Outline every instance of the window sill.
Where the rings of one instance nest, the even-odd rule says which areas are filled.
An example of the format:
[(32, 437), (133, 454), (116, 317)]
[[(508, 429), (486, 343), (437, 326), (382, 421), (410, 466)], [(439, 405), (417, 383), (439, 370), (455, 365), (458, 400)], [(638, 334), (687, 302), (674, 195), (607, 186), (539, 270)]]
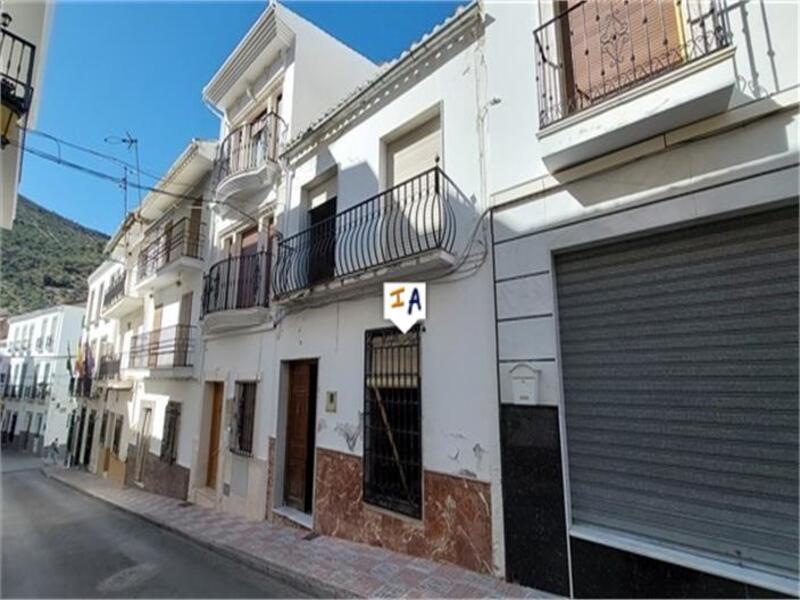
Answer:
[(403, 521), (413, 526), (422, 528), (424, 525), (422, 516), (418, 517), (414, 517), (397, 511), (364, 501), (361, 502), (364, 509), (371, 512)]

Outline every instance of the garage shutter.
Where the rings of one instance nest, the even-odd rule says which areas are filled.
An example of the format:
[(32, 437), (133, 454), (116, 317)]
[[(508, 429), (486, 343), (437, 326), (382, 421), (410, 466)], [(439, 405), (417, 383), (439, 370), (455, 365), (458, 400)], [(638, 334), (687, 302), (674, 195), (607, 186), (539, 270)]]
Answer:
[(620, 531), (777, 574), (797, 574), (798, 546), (798, 214), (797, 205), (568, 253), (555, 257), (573, 524)]
[(387, 151), (390, 185), (396, 185), (414, 177), (436, 166), (436, 158), (441, 155), (441, 137), (439, 117), (437, 116), (416, 128), (388, 145)]

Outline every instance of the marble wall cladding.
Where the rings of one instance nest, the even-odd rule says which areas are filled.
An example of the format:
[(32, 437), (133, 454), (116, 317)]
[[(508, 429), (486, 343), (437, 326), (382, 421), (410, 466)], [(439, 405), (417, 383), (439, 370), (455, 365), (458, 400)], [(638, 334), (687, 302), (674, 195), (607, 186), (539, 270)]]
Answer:
[(269, 437), (268, 442), (267, 469), (266, 515), (266, 519), (272, 523), (274, 520), (273, 508), (274, 504), (273, 500), (274, 476), (275, 455), (276, 447), (276, 439), (273, 437)]
[[(142, 477), (141, 487), (148, 491), (158, 494), (181, 499), (187, 499), (190, 472), (188, 468), (175, 464), (169, 464), (161, 461), (159, 457), (147, 451)], [(136, 469), (136, 445), (130, 444), (128, 448), (128, 453), (125, 465), (125, 485), (129, 486), (138, 485), (134, 480)]]
[(314, 530), (319, 533), (377, 546), (417, 556), (453, 563), (469, 569), (492, 574), (491, 499), (489, 483), (428, 471), (424, 475), (424, 500), (422, 520), (411, 519), (363, 503), (362, 461), (360, 457), (318, 447), (315, 486)]

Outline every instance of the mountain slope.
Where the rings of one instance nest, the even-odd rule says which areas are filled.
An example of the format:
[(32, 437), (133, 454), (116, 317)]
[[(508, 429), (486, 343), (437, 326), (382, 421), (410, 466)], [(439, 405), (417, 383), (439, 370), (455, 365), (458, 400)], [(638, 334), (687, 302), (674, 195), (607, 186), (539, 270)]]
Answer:
[(79, 302), (85, 299), (87, 294), (87, 276), (103, 261), (102, 253), (109, 236), (84, 227), (51, 211), (47, 210), (20, 196), (12, 231), (0, 230), (0, 311), (16, 314), (45, 307), (53, 304)]

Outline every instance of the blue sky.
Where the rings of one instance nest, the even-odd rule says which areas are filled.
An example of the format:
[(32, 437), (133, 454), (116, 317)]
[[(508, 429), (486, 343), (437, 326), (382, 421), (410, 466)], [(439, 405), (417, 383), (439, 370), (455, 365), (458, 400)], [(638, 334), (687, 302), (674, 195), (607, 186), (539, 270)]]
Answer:
[[(122, 145), (107, 145), (103, 138), (122, 135), (128, 130), (138, 139), (142, 169), (157, 174), (164, 172), (192, 137), (217, 137), (219, 122), (203, 104), (200, 91), (263, 10), (267, 2), (71, 2), (63, 0), (56, 5), (43, 84), (37, 92), (40, 96), (37, 130), (132, 161), (134, 156)], [(456, 8), (452, 2), (332, 2), (285, 2), (286, 5), (376, 62), (392, 59)], [(111, 234), (123, 215), (123, 191), (112, 182), (103, 181), (26, 153), (20, 192), (34, 201), (84, 225)], [(122, 177), (122, 167), (62, 147), (63, 158)], [(33, 134), (28, 137), (28, 146), (55, 154), (56, 144)], [(129, 190), (129, 207), (138, 202), (138, 192)], [(142, 183), (152, 185), (155, 181), (144, 176)]]

